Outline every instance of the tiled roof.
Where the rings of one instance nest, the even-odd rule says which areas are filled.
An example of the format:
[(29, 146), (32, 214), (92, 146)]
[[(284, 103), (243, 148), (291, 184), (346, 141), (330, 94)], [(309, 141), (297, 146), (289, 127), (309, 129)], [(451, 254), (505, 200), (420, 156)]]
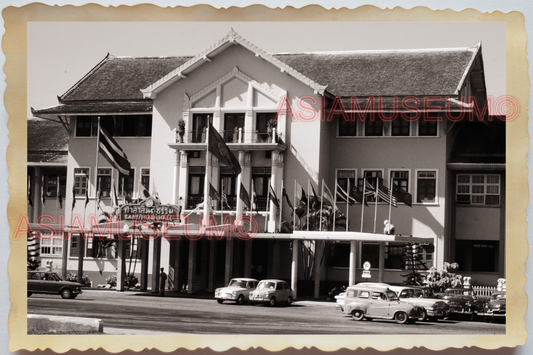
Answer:
[(327, 91), (336, 96), (367, 96), (450, 95), (454, 94), (462, 78), (475, 51), (475, 48), (450, 49), (395, 51), (362, 51), (330, 53), (308, 53), (278, 54), (274, 56), (306, 76), (323, 85), (327, 85)]
[(48, 115), (53, 114), (57, 115), (80, 114), (82, 113), (87, 114), (102, 114), (111, 112), (116, 113), (121, 113), (134, 112), (138, 113), (142, 112), (151, 113), (152, 109), (152, 100), (144, 100), (148, 102), (94, 102), (90, 103), (80, 102), (67, 103), (52, 107), (36, 110), (32, 109), (32, 114), (37, 115)]
[(190, 57), (122, 57), (108, 56), (83, 78), (64, 94), (59, 98), (61, 102), (85, 101), (142, 100), (143, 98), (140, 89), (149, 85), (190, 59)]
[(27, 159), (28, 163), (43, 163), (41, 162), (67, 164), (68, 142), (69, 137), (67, 131), (62, 124), (46, 120), (34, 119), (29, 119), (27, 122), (27, 151), (28, 149)]

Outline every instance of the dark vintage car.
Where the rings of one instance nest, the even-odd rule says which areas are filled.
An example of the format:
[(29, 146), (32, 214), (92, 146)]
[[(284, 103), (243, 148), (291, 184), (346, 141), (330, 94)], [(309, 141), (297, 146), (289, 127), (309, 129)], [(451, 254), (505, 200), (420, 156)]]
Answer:
[(442, 299), (448, 301), (449, 311), (449, 317), (460, 316), (465, 316), (470, 320), (474, 320), (477, 314), (480, 310), (478, 309), (476, 296), (473, 290), (469, 288), (450, 288), (444, 291), (445, 293)]
[(506, 315), (506, 291), (497, 291), (492, 294), (491, 297), (485, 306), (484, 312), (485, 314), (485, 320), (491, 320), (500, 319), (505, 321)]
[(420, 286), (390, 286), (390, 288), (397, 293), (400, 300), (423, 307), (425, 308), (423, 314), (418, 321), (424, 321), (426, 320), (435, 321), (439, 319), (444, 319), (448, 314), (449, 307), (447, 301), (432, 297), (430, 293), (429, 288)]
[(376, 319), (391, 319), (401, 324), (408, 323), (415, 323), (423, 314), (424, 308), (419, 306), (400, 301), (396, 293), (386, 286), (357, 285), (352, 286), (347, 289), (343, 312), (344, 314), (351, 315), (353, 319), (359, 321), (365, 319), (369, 320)]
[(82, 293), (81, 284), (75, 282), (63, 281), (57, 273), (45, 271), (27, 271), (27, 296), (30, 297), (33, 293), (50, 294), (60, 294), (65, 299), (73, 299)]
[(268, 279), (266, 280), (261, 280), (254, 291), (250, 295), (250, 303), (265, 303), (271, 306), (274, 306), (279, 303), (284, 303), (289, 306), (293, 300), (293, 296), (292, 291), (290, 287), (286, 281), (274, 279)]

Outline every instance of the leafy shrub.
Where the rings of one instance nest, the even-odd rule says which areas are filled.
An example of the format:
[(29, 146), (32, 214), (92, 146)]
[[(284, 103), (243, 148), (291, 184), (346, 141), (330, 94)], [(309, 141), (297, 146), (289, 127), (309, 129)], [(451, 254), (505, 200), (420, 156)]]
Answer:
[(435, 267), (432, 267), (426, 277), (426, 282), (427, 286), (431, 289), (432, 293), (442, 293), (448, 288), (454, 287), (458, 287), (462, 286), (462, 276), (455, 274), (459, 267), (458, 263), (449, 263), (445, 262), (442, 270), (438, 271)]
[(125, 281), (124, 282), (126, 287), (135, 287), (138, 282), (138, 278), (134, 275), (130, 275), (125, 277)]
[(110, 285), (112, 287), (116, 287), (117, 283), (117, 278), (115, 274), (112, 274), (106, 278), (106, 283)]
[[(74, 282), (78, 282), (77, 274), (73, 272), (69, 272), (66, 276), (66, 281)], [(82, 282), (79, 282), (85, 287), (89, 287), (91, 284), (91, 282), (88, 276), (87, 275), (83, 275), (82, 278)]]

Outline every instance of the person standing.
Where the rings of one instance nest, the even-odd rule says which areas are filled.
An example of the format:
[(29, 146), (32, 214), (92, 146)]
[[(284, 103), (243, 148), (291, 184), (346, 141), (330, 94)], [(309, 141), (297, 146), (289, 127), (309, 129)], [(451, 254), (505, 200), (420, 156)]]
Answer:
[(167, 274), (164, 272), (164, 268), (161, 268), (160, 275), (160, 296), (163, 297), (165, 292), (166, 282), (167, 278)]

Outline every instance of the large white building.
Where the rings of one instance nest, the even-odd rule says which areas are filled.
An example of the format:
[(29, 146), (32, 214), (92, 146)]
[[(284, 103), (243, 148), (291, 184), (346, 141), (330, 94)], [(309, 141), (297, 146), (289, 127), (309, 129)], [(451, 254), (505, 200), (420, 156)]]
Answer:
[[(362, 262), (371, 262), (372, 280), (394, 283), (402, 283), (402, 259), (405, 243), (417, 241), (433, 244), (421, 254), (425, 265), (440, 268), (444, 262), (459, 262), (461, 275), (471, 276), (474, 284), (495, 285), (498, 278), (505, 277), (505, 124), (497, 118), (479, 114), (487, 101), (481, 47), (441, 49), (270, 54), (231, 31), (218, 42), (192, 57), (136, 58), (109, 55), (61, 96), (56, 107), (32, 109), (33, 116), (62, 121), (69, 137), (64, 202), (65, 221), (72, 221), (77, 214), (86, 226), (96, 210), (96, 192), (100, 190), (102, 205), (111, 206), (112, 184), (120, 195), (138, 198), (144, 188), (158, 195), (162, 203), (180, 205), (189, 224), (196, 225), (205, 213), (213, 215), (220, 225), (220, 217), (237, 218), (247, 211), (239, 190), (241, 183), (249, 194), (254, 190), (259, 234), (250, 240), (230, 239), (210, 240), (205, 236), (197, 240), (160, 238), (153, 241), (139, 240), (121, 245), (120, 250), (98, 248), (104, 240), (95, 235), (80, 246), (80, 236), (74, 233), (57, 244), (62, 244), (61, 253), (40, 253), (65, 270), (78, 270), (79, 254), (84, 253), (83, 270), (97, 285), (112, 273), (136, 270), (144, 289), (157, 285), (159, 266), (169, 271), (170, 287), (178, 290), (187, 283), (189, 292), (211, 290), (237, 276), (286, 278), (306, 294), (315, 279), (315, 295), (326, 293), (332, 286), (362, 281)], [(283, 184), (294, 206), (295, 181), (311, 196), (307, 181), (321, 197), (323, 180), (333, 192), (337, 184), (345, 189), (356, 186), (362, 193), (364, 180), (374, 184), (377, 177), (388, 188), (392, 181), (412, 195), (412, 207), (400, 202), (396, 209), (370, 195), (367, 207), (337, 201), (338, 209), (348, 216), (348, 231), (298, 231), (282, 234), (280, 222), (293, 222), (292, 211), (281, 194)], [(131, 163), (130, 175), (122, 175), (100, 156), (96, 170), (97, 117), (126, 153)], [(242, 173), (237, 175), (210, 155), (210, 164), (206, 164), (208, 121), (218, 131), (241, 164)], [(209, 197), (209, 189), (204, 189), (206, 178), (217, 191), (227, 194), (227, 206)], [(40, 214), (38, 194), (33, 193), (34, 203), (27, 211), (33, 223)], [(395, 226), (396, 236), (383, 236), (383, 221), (390, 218)], [(280, 209), (268, 199), (270, 185), (280, 200)], [(211, 209), (195, 208), (207, 200)], [(177, 123), (186, 122), (183, 135)], [(37, 178), (32, 188), (39, 190)]]

